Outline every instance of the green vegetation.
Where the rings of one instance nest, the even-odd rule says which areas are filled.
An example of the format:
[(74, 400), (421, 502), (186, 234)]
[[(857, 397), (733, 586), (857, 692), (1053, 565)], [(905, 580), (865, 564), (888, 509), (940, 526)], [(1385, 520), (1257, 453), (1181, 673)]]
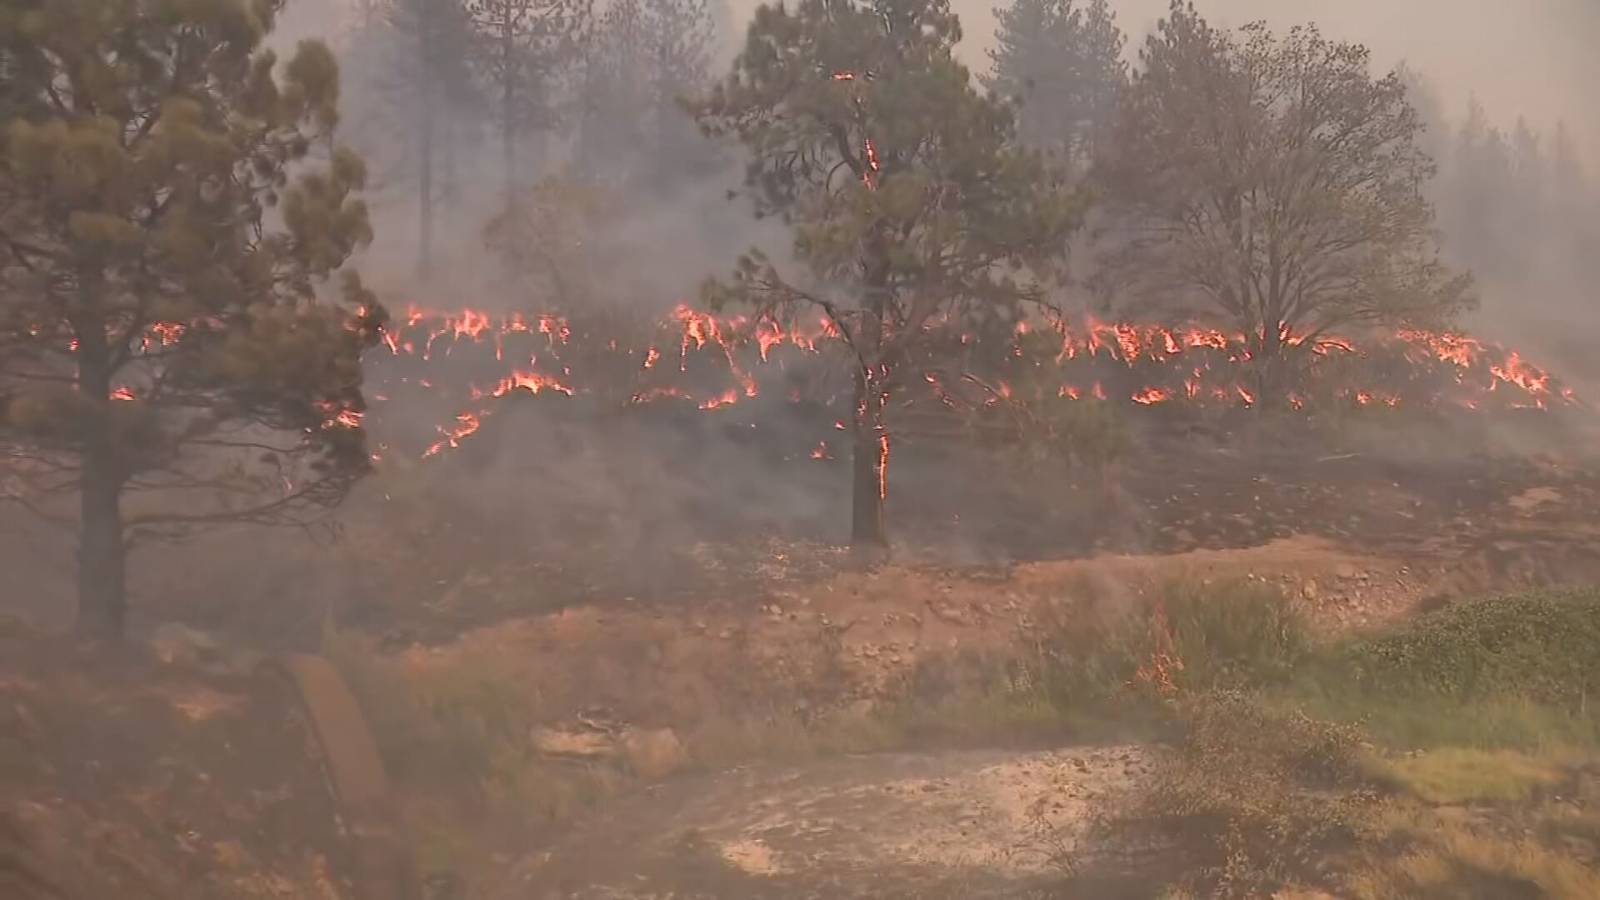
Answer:
[(1554, 787), (1562, 781), (1562, 772), (1552, 761), (1539, 759), (1511, 751), (1486, 751), (1455, 747), (1443, 748), (1389, 762), (1385, 771), (1399, 784), (1422, 799), (1434, 804), (1461, 804), (1479, 802), (1514, 801), (1528, 799), (1537, 791)]
[(1109, 601), (1087, 584), (1075, 600), (1062, 602), (1027, 632), (1024, 653), (956, 653), (924, 661), (907, 681), (899, 701), (878, 714), (900, 742), (963, 744), (1133, 736), (1163, 740), (1169, 747), (1148, 783), (1107, 801), (1104, 836), (1162, 848), (1163, 887), (1202, 896), (1264, 896), (1294, 886), (1347, 891), (1363, 897), (1591, 897), (1598, 881), (1586, 865), (1600, 859), (1600, 816), (1559, 799), (1597, 790), (1588, 767), (1600, 757), (1600, 719), (1588, 707), (1600, 651), (1600, 591), (1541, 592), (1467, 600), (1387, 631), (1324, 643), (1316, 641), (1291, 601), (1261, 582), (1175, 583), (1136, 600)]
[(1315, 646), (1284, 600), (1263, 589), (1208, 591), (1173, 587), (1149, 611), (1150, 633), (1168, 637), (1143, 641), (1129, 624), (1098, 635), (1099, 652), (1061, 670), (1105, 689), (1147, 653), (1169, 655), (1162, 707), (1182, 733), (1150, 782), (1110, 806), (1109, 835), (1143, 834), (1169, 844), (1184, 858), (1181, 886), (1208, 896), (1259, 896), (1287, 886), (1343, 888), (1363, 897), (1596, 897), (1600, 834), (1594, 812), (1561, 799), (1593, 792), (1592, 764), (1600, 755), (1600, 723), (1587, 706), (1600, 639), (1600, 591), (1543, 592), (1465, 601), (1383, 633)]
[(361, 191), (367, 174), (362, 160), (333, 141), (340, 99), (339, 65), (325, 44), (307, 40), (282, 60), (267, 45), (282, 3), (229, 0), (156, 0), (134, 3), (70, 3), (23, 0), (0, 7), (0, 353), (0, 441), (13, 448), (7, 495), (48, 519), (74, 523), (78, 532), (78, 626), (90, 634), (121, 637), (127, 613), (127, 560), (130, 544), (235, 522), (303, 524), (336, 505), (371, 465), (364, 440), (361, 353), (376, 342), (382, 312), (345, 262), (373, 237)]

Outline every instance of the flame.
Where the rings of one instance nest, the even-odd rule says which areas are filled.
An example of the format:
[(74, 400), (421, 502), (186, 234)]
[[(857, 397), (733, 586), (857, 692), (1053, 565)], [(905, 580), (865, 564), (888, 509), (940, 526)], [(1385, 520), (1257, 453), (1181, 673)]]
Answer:
[(825, 460), (833, 458), (829, 454), (829, 449), (826, 441), (821, 441), (810, 453), (810, 458), (816, 460)]
[(478, 431), (481, 426), (481, 419), (480, 415), (468, 412), (459, 414), (456, 419), (457, 424), (452, 428), (441, 427), (439, 430), (444, 439), (431, 445), (423, 454), (424, 458), (435, 456), (447, 446), (452, 449), (459, 447), (461, 441)]
[(731, 405), (738, 402), (739, 398), (739, 392), (731, 389), (716, 397), (705, 401), (699, 404), (699, 408), (703, 410), (709, 410)]
[[(438, 313), (412, 307), (404, 319), (391, 320), (379, 329), (386, 358), (425, 360), (484, 345), (476, 359), (506, 359), (530, 349), (515, 342), (538, 339), (559, 374), (543, 375), (526, 365), (465, 387), (473, 399), (500, 398), (517, 391), (571, 395), (592, 385), (594, 353), (627, 356), (640, 383), (619, 385), (632, 405), (677, 398), (706, 410), (722, 409), (771, 386), (762, 372), (768, 366), (790, 373), (782, 389), (792, 402), (826, 399), (794, 379), (797, 354), (811, 355), (844, 345), (840, 327), (829, 315), (819, 313), (814, 319), (784, 319), (768, 311), (756, 316), (721, 316), (680, 303), (661, 323), (668, 333), (635, 346), (614, 337), (576, 335), (567, 320), (557, 315), (492, 314), (479, 310)], [(935, 403), (948, 409), (982, 408), (1013, 396), (1018, 372), (1055, 363), (1066, 376), (1069, 366), (1077, 376), (1054, 379), (1060, 399), (1107, 398), (1110, 393), (1142, 407), (1184, 401), (1259, 404), (1252, 373), (1240, 368), (1254, 361), (1261, 338), (1202, 325), (1099, 321), (1091, 317), (1072, 322), (1058, 317), (1045, 320), (1061, 344), (1042, 356), (1029, 350), (1036, 323), (1027, 319), (1008, 324), (1001, 370), (985, 375), (982, 399), (966, 399), (934, 371), (924, 370), (918, 392), (909, 392), (900, 406)], [(1578, 405), (1576, 394), (1512, 350), (1458, 333), (1405, 329), (1363, 345), (1337, 335), (1298, 335), (1280, 326), (1282, 345), (1304, 352), (1304, 380), (1282, 390), (1281, 399), (1295, 409), (1313, 408), (1319, 398), (1343, 397), (1348, 402), (1377, 407), (1444, 404), (1480, 409), (1482, 392), (1498, 392), (1495, 407), (1548, 408), (1558, 394), (1564, 405)], [(944, 314), (921, 326), (932, 346), (972, 347), (987, 339), (960, 329), (957, 317)], [(1389, 386), (1356, 383), (1364, 359), (1402, 359), (1415, 370)], [(431, 388), (436, 379), (413, 370), (392, 380)], [(680, 359), (677, 368), (658, 365), (667, 342), (677, 343)], [(1130, 386), (1104, 367), (1114, 361), (1117, 372), (1136, 372), (1140, 381)], [(446, 436), (466, 427), (460, 420), (440, 432)], [(887, 371), (869, 372), (875, 383), (886, 383)], [(374, 377), (372, 384), (381, 391), (385, 382)], [(176, 326), (162, 333), (182, 335)], [(860, 428), (876, 427), (863, 418)]]
[(878, 485), (878, 491), (880, 500), (887, 498), (888, 492), (887, 474), (890, 456), (890, 439), (887, 432), (880, 431), (878, 438), (878, 453), (875, 468), (875, 472)]
[(135, 399), (135, 395), (132, 389), (125, 386), (121, 386), (112, 390), (109, 395), (110, 399), (122, 401), (131, 401)]
[(1517, 352), (1511, 351), (1502, 365), (1490, 365), (1491, 374), (1502, 381), (1514, 384), (1533, 395), (1548, 394), (1550, 375), (1525, 363)]
[(1133, 402), (1143, 405), (1154, 405), (1170, 399), (1171, 393), (1164, 389), (1153, 387), (1147, 387), (1132, 396)]
[(364, 412), (346, 409), (340, 411), (332, 418), (324, 422), (322, 427), (325, 429), (335, 427), (353, 429), (362, 428)]
[(574, 396), (574, 391), (554, 378), (530, 371), (518, 371), (500, 381), (489, 394), (497, 398), (502, 397), (515, 390), (524, 390), (536, 395), (547, 389), (570, 396)]

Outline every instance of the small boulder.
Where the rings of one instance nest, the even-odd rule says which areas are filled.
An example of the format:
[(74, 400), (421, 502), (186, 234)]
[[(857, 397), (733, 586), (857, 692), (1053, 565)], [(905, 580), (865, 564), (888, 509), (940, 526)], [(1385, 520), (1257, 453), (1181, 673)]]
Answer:
[(549, 728), (535, 728), (530, 736), (536, 750), (549, 756), (583, 759), (604, 759), (616, 755), (617, 749), (611, 736), (601, 731), (589, 730), (568, 730)]
[(626, 733), (622, 743), (623, 754), (630, 768), (638, 777), (648, 780), (657, 780), (668, 776), (685, 768), (690, 763), (687, 751), (675, 732), (669, 728), (655, 729), (636, 729)]

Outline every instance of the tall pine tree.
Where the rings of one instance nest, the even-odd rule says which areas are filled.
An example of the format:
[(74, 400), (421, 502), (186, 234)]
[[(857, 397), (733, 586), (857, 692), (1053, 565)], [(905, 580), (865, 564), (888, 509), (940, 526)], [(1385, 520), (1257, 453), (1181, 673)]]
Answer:
[(138, 3), (69, 3), (58, 0), (12, 0), (0, 9), (0, 96), (7, 118), (0, 130), (0, 450), (8, 462), (3, 498), (72, 522), (78, 531), (78, 623), (83, 631), (119, 636), (125, 624), (128, 547), (141, 538), (169, 538), (227, 521), (296, 522), (338, 501), (369, 466), (361, 424), (361, 351), (376, 341), (375, 307), (352, 275), (345, 282), (344, 304), (318, 290), (371, 235), (359, 191), (365, 174), (360, 159), (330, 144), (340, 97), (338, 67), (325, 45), (307, 41), (285, 62), (263, 46), (281, 4), (230, 0), (150, 0)]
[(1077, 8), (1072, 0), (1016, 0), (1011, 6), (994, 9), (997, 20), (996, 47), (989, 52), (994, 69), (983, 81), (987, 88), (1019, 104), (1018, 137), (1031, 147), (1063, 153), (1076, 163), (1085, 164), (1094, 140), (1113, 114), (1119, 94), (1127, 81), (1127, 68), (1121, 57), (1125, 39), (1106, 0), (1093, 0), (1085, 7)]
[[(480, 38), (474, 56), (475, 68), (488, 96), (490, 114), (501, 141), (505, 183), (508, 196), (518, 187), (522, 144), (526, 138), (537, 142), (561, 122), (566, 78), (577, 61), (587, 30), (592, 26), (593, 0), (469, 0), (468, 9)], [(543, 153), (535, 153), (534, 169), (542, 162)]]
[(580, 136), (580, 159), (591, 174), (613, 183), (662, 185), (707, 170), (713, 147), (703, 140), (680, 102), (704, 90), (710, 79), (709, 68), (715, 48), (715, 27), (707, 0), (611, 0), (588, 51), (584, 93), (584, 119)]

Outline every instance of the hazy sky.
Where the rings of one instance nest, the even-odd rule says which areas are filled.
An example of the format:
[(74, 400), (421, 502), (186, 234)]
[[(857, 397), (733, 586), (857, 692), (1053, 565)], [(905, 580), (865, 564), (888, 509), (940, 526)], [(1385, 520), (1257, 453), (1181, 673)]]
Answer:
[[(1377, 64), (1387, 68), (1405, 59), (1435, 82), (1455, 118), (1475, 93), (1495, 120), (1510, 125), (1520, 113), (1545, 130), (1564, 118), (1591, 160), (1600, 156), (1600, 0), (1196, 0), (1196, 6), (1215, 24), (1239, 25), (1262, 18), (1278, 29), (1314, 20), (1329, 37), (1358, 41), (1372, 48)], [(952, 0), (965, 28), (964, 55), (975, 69), (987, 69), (986, 49), (992, 44), (994, 0)], [(1111, 0), (1124, 30), (1130, 37), (1130, 56), (1141, 38), (1168, 8), (1168, 0)], [(730, 0), (736, 9), (747, 14), (757, 6), (757, 0)]]
[[(1425, 73), (1435, 83), (1453, 118), (1461, 116), (1469, 96), (1476, 94), (1494, 120), (1508, 126), (1522, 113), (1542, 130), (1552, 129), (1557, 120), (1564, 119), (1591, 161), (1600, 162), (1600, 0), (1196, 0), (1197, 7), (1216, 24), (1239, 25), (1262, 18), (1278, 29), (1315, 20), (1330, 37), (1366, 43), (1374, 52), (1377, 64), (1386, 69), (1404, 60)], [(986, 49), (992, 45), (995, 0), (952, 0), (967, 32), (962, 54), (976, 70), (987, 70)], [(1129, 55), (1168, 7), (1168, 0), (1111, 0), (1123, 28), (1130, 36)], [(354, 5), (352, 0), (291, 0), (290, 9), (296, 30), (320, 31), (334, 11)], [(725, 0), (734, 11), (748, 17), (760, 0)]]

